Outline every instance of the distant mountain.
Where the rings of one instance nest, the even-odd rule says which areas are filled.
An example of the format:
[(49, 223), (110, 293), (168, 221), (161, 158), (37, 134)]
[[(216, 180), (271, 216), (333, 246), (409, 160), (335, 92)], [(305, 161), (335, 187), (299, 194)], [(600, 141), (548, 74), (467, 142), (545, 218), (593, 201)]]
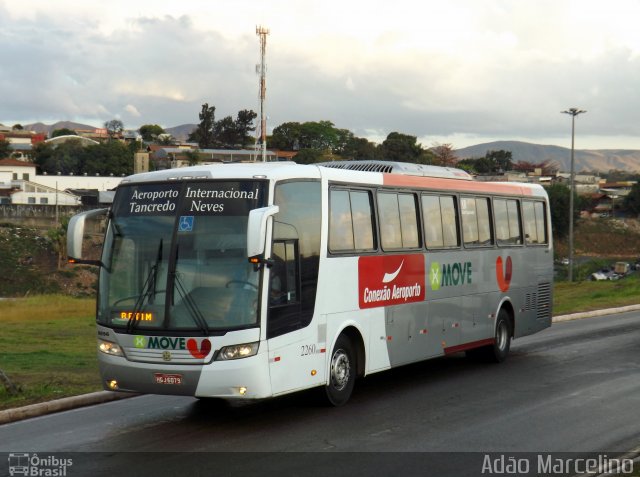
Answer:
[(197, 124), (185, 124), (169, 128), (165, 128), (166, 133), (171, 134), (175, 138), (180, 141), (187, 141), (188, 136), (193, 130), (197, 128)]
[[(571, 149), (552, 145), (540, 145), (517, 141), (496, 141), (459, 149), (455, 151), (459, 159), (484, 157), (488, 151), (501, 150), (510, 151), (514, 162), (523, 161), (537, 163), (547, 160), (556, 162), (559, 166), (561, 171), (570, 171)], [(575, 149), (574, 154), (574, 166), (576, 172), (585, 171), (597, 171), (606, 172), (613, 169), (631, 172), (640, 172), (640, 150), (587, 150)]]
[[(50, 136), (54, 130), (66, 128), (73, 130), (91, 130), (97, 128), (95, 126), (68, 121), (59, 121), (53, 124), (49, 125), (40, 122), (22, 125), (24, 129), (40, 133), (45, 133)], [(186, 141), (189, 135), (197, 126), (197, 124), (185, 124), (167, 128), (164, 130), (180, 141)]]
[(54, 130), (68, 128), (66, 129), (77, 130), (77, 129), (84, 130), (92, 130), (96, 128), (95, 126), (77, 123), (69, 121), (60, 121), (51, 125), (47, 125), (41, 122), (30, 124), (23, 125), (23, 129), (34, 131), (38, 133), (45, 133), (50, 136), (50, 135)]

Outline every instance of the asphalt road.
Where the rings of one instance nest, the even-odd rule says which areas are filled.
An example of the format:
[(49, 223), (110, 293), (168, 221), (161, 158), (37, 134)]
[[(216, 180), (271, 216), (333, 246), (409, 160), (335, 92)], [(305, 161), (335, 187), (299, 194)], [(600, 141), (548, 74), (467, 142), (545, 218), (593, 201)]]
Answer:
[(313, 394), (303, 393), (254, 404), (227, 406), (181, 397), (142, 396), (22, 421), (0, 426), (0, 452), (22, 452), (61, 456), (71, 452), (76, 466), (68, 469), (67, 475), (112, 475), (116, 469), (123, 475), (177, 475), (188, 468), (190, 475), (233, 475), (270, 472), (285, 475), (348, 475), (358, 469), (358, 475), (392, 475), (401, 471), (431, 475), (480, 475), (484, 454), (530, 456), (522, 453), (568, 453), (605, 452), (611, 455), (640, 446), (640, 311), (560, 323), (534, 336), (514, 341), (509, 359), (500, 365), (470, 362), (461, 355), (411, 365), (360, 380), (350, 402), (342, 408), (325, 408), (314, 403)]

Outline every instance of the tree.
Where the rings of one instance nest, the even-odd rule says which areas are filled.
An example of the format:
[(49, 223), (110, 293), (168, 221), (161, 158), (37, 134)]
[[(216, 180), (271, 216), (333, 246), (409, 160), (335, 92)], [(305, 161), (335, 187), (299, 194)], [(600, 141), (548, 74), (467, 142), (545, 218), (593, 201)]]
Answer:
[(231, 116), (227, 116), (220, 120), (215, 122), (214, 127), (214, 141), (213, 146), (217, 148), (225, 148), (234, 149), (238, 147), (238, 141), (239, 139), (235, 127), (235, 122)]
[(325, 162), (325, 158), (322, 151), (315, 149), (306, 148), (298, 151), (295, 157), (295, 161), (300, 164), (311, 164), (321, 162)]
[(625, 208), (626, 208), (636, 215), (640, 215), (640, 183), (635, 183), (632, 187), (628, 195), (624, 199), (623, 203)]
[(486, 153), (485, 158), (486, 159), (496, 165), (493, 172), (503, 172), (512, 170), (513, 168), (512, 154), (511, 151), (501, 150), (491, 150)]
[(60, 224), (48, 229), (46, 233), (47, 237), (50, 241), (52, 248), (57, 253), (57, 270), (61, 270), (63, 265), (66, 261), (67, 253), (67, 228), (69, 220), (69, 217), (63, 217)]
[(347, 142), (340, 153), (346, 160), (374, 160), (378, 158), (379, 153), (376, 145), (365, 138), (354, 137), (352, 136)]
[(301, 130), (301, 124), (297, 122), (286, 122), (274, 128), (270, 141), (270, 146), (279, 149), (293, 151), (299, 150), (301, 148), (300, 144)]
[(112, 174), (116, 176), (125, 175), (130, 175), (133, 171), (133, 154), (138, 148), (137, 144), (127, 145), (119, 141), (109, 141), (109, 142), (86, 146), (83, 151), (77, 173), (86, 173), (90, 175), (108, 175)]
[(156, 139), (157, 144), (168, 146), (176, 143), (176, 139), (170, 134), (164, 133), (165, 134), (160, 134)]
[(24, 130), (24, 127), (20, 124), (15, 124), (12, 126), (12, 130)]
[(456, 167), (460, 167), (480, 174), (492, 174), (505, 172), (513, 169), (513, 163), (511, 159), (512, 155), (510, 151), (499, 150), (501, 151), (488, 151), (483, 158), (470, 158), (461, 160), (457, 162)]
[(51, 134), (51, 138), (53, 138), (66, 135), (76, 135), (77, 137), (77, 133), (75, 131), (68, 128), (61, 128), (59, 129), (55, 129)]
[(196, 129), (188, 135), (188, 140), (192, 142), (197, 142), (201, 149), (212, 148), (218, 148), (235, 149), (242, 148), (254, 142), (254, 140), (250, 133), (256, 129), (253, 123), (258, 114), (251, 110), (240, 110), (234, 120), (232, 116), (228, 116), (218, 121), (215, 120), (215, 107), (204, 103), (199, 116), (200, 122)]
[(59, 173), (64, 175), (77, 174), (81, 171), (81, 163), (84, 152), (84, 147), (79, 140), (73, 139), (54, 146), (49, 143), (39, 143), (34, 148), (34, 161), (40, 173), (55, 174)]
[(188, 150), (184, 152), (184, 156), (187, 158), (188, 162), (189, 165), (192, 166), (197, 165), (200, 160), (199, 153), (198, 155), (197, 151), (192, 150)]
[(417, 142), (417, 137), (396, 132), (391, 132), (383, 142), (380, 147), (380, 153), (381, 159), (389, 161), (410, 162), (417, 163), (423, 155), (424, 150)]
[(513, 170), (526, 173), (533, 172), (537, 169), (539, 169), (542, 171), (542, 175), (554, 175), (559, 169), (559, 165), (554, 161), (550, 160), (546, 160), (539, 163), (533, 163), (525, 161), (520, 161), (514, 164), (513, 165)]
[(214, 129), (215, 125), (215, 106), (209, 107), (208, 103), (204, 103), (200, 112), (199, 115), (200, 122), (196, 129), (189, 135), (188, 140), (190, 141), (197, 142), (200, 148), (203, 149), (211, 148), (215, 147), (215, 133)]
[(10, 142), (4, 139), (0, 139), (0, 159), (7, 158), (10, 156), (12, 151), (10, 146)]
[[(559, 238), (564, 238), (569, 233), (570, 188), (563, 184), (556, 183), (545, 188), (549, 197), (549, 207), (551, 215), (552, 227), (554, 237)], [(574, 224), (579, 217), (579, 212), (581, 208), (581, 199), (574, 192)]]
[(107, 130), (110, 139), (114, 139), (117, 136), (121, 134), (124, 129), (124, 125), (122, 121), (117, 119), (113, 119), (104, 123), (104, 126)]
[(160, 126), (156, 124), (145, 124), (138, 129), (138, 131), (142, 137), (145, 142), (151, 142), (157, 139), (161, 135), (165, 133), (165, 130)]
[(451, 144), (443, 144), (435, 143), (431, 149), (431, 150), (435, 156), (435, 160), (434, 164), (439, 166), (450, 167), (455, 166), (458, 161), (458, 159)]
[(300, 134), (300, 147), (323, 151), (326, 150), (335, 151), (339, 148), (340, 140), (340, 134), (331, 121), (319, 121), (317, 122), (306, 122), (301, 125)]
[(235, 127), (238, 144), (239, 144), (243, 147), (249, 145), (254, 141), (251, 133), (252, 133), (256, 130), (256, 126), (254, 125), (254, 121), (257, 117), (257, 113), (252, 110), (246, 110), (246, 109), (238, 112), (235, 122)]
[(133, 155), (140, 145), (133, 143), (129, 145), (116, 141), (85, 146), (78, 140), (70, 140), (54, 146), (49, 143), (39, 143), (34, 148), (34, 161), (40, 173), (57, 174), (58, 172), (64, 175), (74, 174), (79, 175), (85, 173), (91, 175), (130, 175), (133, 171)]

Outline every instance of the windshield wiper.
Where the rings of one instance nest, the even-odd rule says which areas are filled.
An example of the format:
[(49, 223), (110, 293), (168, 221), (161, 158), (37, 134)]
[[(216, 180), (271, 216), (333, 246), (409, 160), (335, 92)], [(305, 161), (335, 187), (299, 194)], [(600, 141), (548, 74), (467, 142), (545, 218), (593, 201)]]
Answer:
[(137, 299), (131, 316), (128, 320), (126, 329), (129, 334), (134, 330), (137, 319), (141, 310), (145, 303), (145, 299), (147, 300), (147, 304), (153, 304), (155, 299), (157, 278), (158, 276), (159, 266), (162, 260), (163, 240), (162, 238), (159, 244), (157, 256), (155, 263), (150, 269), (144, 283), (140, 294)]
[[(209, 329), (207, 322), (197, 304), (186, 290), (177, 272), (174, 271), (173, 274), (175, 286), (190, 316), (203, 334), (208, 337)], [(177, 246), (176, 251), (176, 264), (178, 261), (178, 252), (179, 248)]]

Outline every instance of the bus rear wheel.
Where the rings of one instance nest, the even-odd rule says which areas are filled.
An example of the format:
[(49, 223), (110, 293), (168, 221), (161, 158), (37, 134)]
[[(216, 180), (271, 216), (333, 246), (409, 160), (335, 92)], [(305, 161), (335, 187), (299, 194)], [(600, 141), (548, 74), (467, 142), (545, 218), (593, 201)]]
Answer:
[(336, 407), (344, 405), (349, 399), (352, 393), (354, 387), (357, 370), (353, 346), (348, 337), (344, 335), (340, 335), (333, 349), (329, 366), (329, 381), (324, 390), (328, 403)]
[(490, 354), (491, 360), (499, 363), (504, 361), (507, 357), (509, 353), (512, 335), (511, 326), (508, 313), (504, 310), (500, 310), (496, 324), (495, 341)]
[(470, 358), (483, 360), (483, 361), (499, 363), (505, 361), (509, 353), (512, 336), (511, 324), (508, 312), (503, 309), (501, 309), (497, 317), (493, 344), (468, 351), (467, 354)]

